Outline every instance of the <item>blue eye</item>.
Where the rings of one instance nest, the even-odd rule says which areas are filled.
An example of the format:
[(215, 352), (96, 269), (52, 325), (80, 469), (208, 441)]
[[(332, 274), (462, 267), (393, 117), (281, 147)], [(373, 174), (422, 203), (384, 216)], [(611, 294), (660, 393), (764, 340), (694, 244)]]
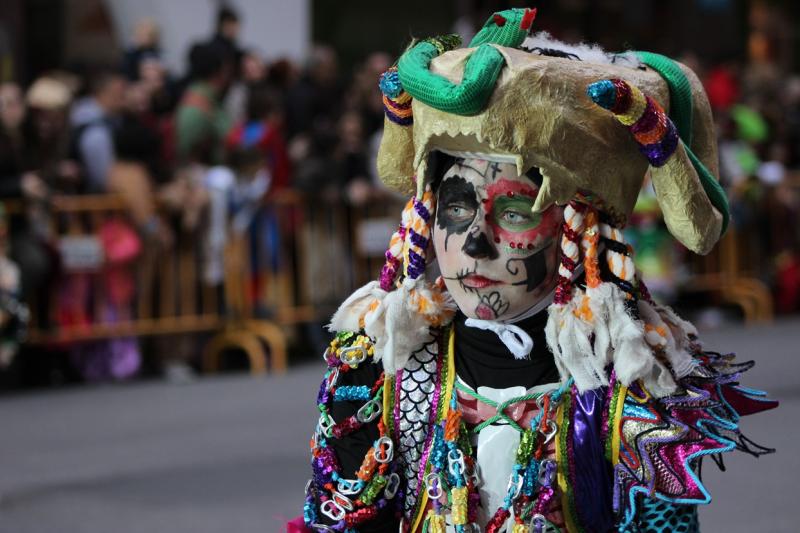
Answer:
[(502, 219), (509, 223), (514, 224), (518, 224), (527, 223), (532, 218), (528, 215), (515, 211), (505, 211), (502, 215)]
[(453, 204), (446, 206), (445, 211), (447, 217), (454, 221), (462, 221), (471, 220), (475, 214), (474, 210), (459, 204)]

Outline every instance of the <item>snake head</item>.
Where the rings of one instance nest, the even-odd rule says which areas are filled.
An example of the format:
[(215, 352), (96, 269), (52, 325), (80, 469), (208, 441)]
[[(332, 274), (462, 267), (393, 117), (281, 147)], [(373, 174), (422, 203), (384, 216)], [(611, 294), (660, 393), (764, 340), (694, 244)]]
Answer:
[(471, 48), (487, 43), (494, 44), (514, 48), (519, 47), (528, 35), (536, 15), (537, 10), (528, 8), (513, 8), (494, 13), (486, 22), (470, 43)]

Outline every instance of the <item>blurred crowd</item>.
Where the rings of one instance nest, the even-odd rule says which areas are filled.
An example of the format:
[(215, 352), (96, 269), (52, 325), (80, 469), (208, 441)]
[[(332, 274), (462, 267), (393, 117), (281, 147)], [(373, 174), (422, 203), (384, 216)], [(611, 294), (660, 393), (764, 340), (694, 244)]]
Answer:
[(741, 268), (767, 284), (773, 291), (776, 312), (787, 313), (800, 311), (800, 173), (800, 75), (781, 68), (773, 53), (768, 34), (754, 30), (748, 41), (748, 60), (744, 62), (726, 60), (703, 70), (705, 84), (716, 118), (719, 136), (720, 174), (732, 205), (732, 220), (740, 253)]
[[(63, 325), (91, 320), (70, 303), (85, 297), (86, 289), (76, 277), (65, 288), (60, 249), (53, 230), (52, 199), (62, 196), (114, 193), (123, 198), (130, 213), (128, 225), (116, 220), (104, 227), (100, 237), (110, 243), (107, 252), (123, 263), (143, 248), (169, 249), (181, 234), (195, 235), (202, 244), (202, 279), (213, 287), (223, 283), (225, 245), (232, 233), (246, 233), (256, 225), (275, 225), (275, 217), (262, 216), (270, 201), (291, 190), (300, 191), (316, 206), (362, 206), (385, 194), (375, 175), (374, 161), (383, 121), (382, 102), (375, 80), (394, 60), (386, 53), (371, 53), (350, 73), (341, 70), (333, 47), (314, 45), (303, 66), (286, 59), (267, 61), (260, 51), (246, 48), (239, 42), (240, 18), (231, 8), (218, 11), (214, 33), (187, 48), (186, 72), (171, 72), (162, 60), (157, 23), (149, 19), (138, 22), (130, 46), (111, 68), (46, 72), (25, 87), (10, 80), (0, 85), (0, 198), (17, 210), (0, 214), (0, 366), (7, 365), (24, 332), (28, 303), (40, 309), (58, 305), (57, 320)], [(800, 76), (791, 75), (774, 61), (764, 36), (753, 35), (746, 59), (704, 63), (692, 56), (682, 57), (704, 80), (719, 128), (721, 176), (733, 204), (734, 227), (746, 250), (746, 267), (773, 288), (779, 312), (800, 311), (800, 183), (794, 174), (800, 167)], [(675, 248), (664, 235), (655, 207), (643, 199), (634, 237), (655, 288), (675, 286)], [(109, 277), (110, 314), (124, 320), (128, 281), (122, 275)], [(127, 364), (125, 342), (117, 345), (119, 368), (106, 371), (124, 378), (136, 365)]]
[[(78, 276), (65, 277), (63, 270), (63, 243), (56, 242), (53, 200), (66, 195), (116, 194), (123, 199), (130, 213), (129, 221), (104, 224), (100, 238), (117, 244), (104, 252), (121, 263), (144, 248), (169, 249), (180, 236), (195, 236), (202, 245), (202, 280), (211, 287), (223, 284), (225, 246), (232, 233), (246, 233), (256, 225), (277, 224), (273, 217), (263, 216), (264, 205), (292, 188), (325, 205), (362, 205), (381, 193), (372, 169), (383, 119), (381, 95), (375, 88), (378, 75), (391, 65), (388, 54), (369, 54), (350, 79), (344, 79), (334, 50), (327, 46), (314, 46), (304, 66), (282, 58), (268, 63), (259, 51), (246, 48), (239, 42), (240, 16), (228, 6), (218, 10), (214, 34), (187, 47), (186, 72), (170, 72), (162, 60), (157, 22), (145, 19), (137, 23), (131, 45), (115, 65), (83, 72), (57, 71), (44, 73), (26, 87), (10, 81), (0, 84), (0, 199), (20, 210), (7, 218), (7, 229), (1, 236), (3, 257), (0, 267), (0, 290), (19, 304), (34, 302), (39, 310), (57, 305), (57, 324), (38, 324), (44, 328), (90, 322), (83, 306), (73, 303), (87, 300), (86, 288)], [(125, 318), (129, 281), (118, 275), (108, 280), (107, 293), (121, 296), (109, 307), (117, 320)], [(26, 306), (20, 305), (22, 316), (6, 321), (5, 339), (21, 338)]]
[[(756, 27), (748, 37), (746, 57), (730, 56), (712, 62), (689, 53), (680, 59), (700, 76), (708, 95), (718, 132), (719, 166), (720, 178), (729, 198), (732, 216), (728, 238), (734, 242), (732, 253), (721, 259), (721, 267), (727, 274), (752, 278), (764, 283), (771, 291), (776, 313), (800, 312), (800, 76), (781, 64), (769, 33)], [(653, 192), (645, 187), (637, 205), (634, 223), (629, 231), (637, 249), (637, 262), (656, 293), (664, 299), (673, 301), (678, 297), (682, 283), (692, 272), (686, 267), (691, 261), (683, 249), (677, 248), (661, 222)]]

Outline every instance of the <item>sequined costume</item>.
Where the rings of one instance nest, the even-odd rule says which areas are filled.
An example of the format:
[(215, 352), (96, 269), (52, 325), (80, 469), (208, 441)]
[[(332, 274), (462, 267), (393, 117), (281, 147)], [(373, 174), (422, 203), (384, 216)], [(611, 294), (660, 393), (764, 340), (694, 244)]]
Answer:
[[(696, 364), (691, 374), (680, 380), (681, 393), (655, 400), (638, 382), (627, 388), (611, 376), (611, 385), (582, 393), (572, 384), (560, 401), (553, 418), (558, 428), (553, 453), (543, 455), (554, 461), (558, 471), (554, 481), (555, 497), (542, 515), (555, 531), (699, 531), (695, 505), (711, 501), (697, 474), (702, 457), (736, 449), (756, 455), (770, 451), (756, 445), (738, 432), (738, 417), (774, 407), (761, 393), (740, 387), (737, 379), (751, 365), (734, 363), (731, 356), (705, 352), (695, 343), (692, 348)], [(387, 505), (393, 511), (384, 515), (384, 522), (401, 521), (406, 531), (421, 531), (431, 506), (425, 480), (442, 433), (437, 430), (448, 418), (449, 410), (443, 405), (454, 385), (454, 361), (440, 338), (451, 336), (452, 328), (444, 328), (433, 342), (411, 356), (405, 368), (384, 382), (383, 418), (397, 446), (393, 456), (404, 487)], [(469, 397), (460, 397), (460, 412), (469, 412)], [(337, 342), (331, 348), (332, 360), (345, 346)], [(325, 517), (319, 513), (314, 517), (324, 523)], [(315, 478), (319, 476), (320, 465), (315, 465)], [(358, 532), (358, 522), (349, 524)], [(533, 517), (528, 515), (526, 527)]]
[[(699, 475), (702, 461), (736, 449), (758, 456), (769, 451), (739, 433), (739, 418), (777, 406), (762, 393), (739, 385), (740, 375), (752, 365), (702, 347), (695, 327), (652, 299), (637, 272), (622, 232), (645, 174), (649, 170), (669, 231), (686, 246), (702, 254), (710, 250), (728, 224), (728, 204), (716, 180), (716, 147), (707, 99), (693, 72), (654, 53), (605, 54), (601, 51), (558, 51), (564, 44), (528, 36), (536, 11), (513, 9), (494, 14), (466, 49), (452, 36), (418, 41), (380, 81), (387, 119), (377, 166), (385, 182), (412, 193), (389, 247), (380, 279), (361, 288), (345, 301), (330, 322), (336, 336), (324, 356), (328, 366), (317, 400), (321, 415), (311, 442), (313, 475), (307, 486), (303, 521), (305, 530), (349, 532), (400, 531), (404, 532), (699, 531), (696, 505), (711, 502)], [(564, 207), (560, 229), (558, 283), (545, 309), (520, 322), (517, 328), (531, 339), (530, 357), (516, 357), (515, 345), (499, 333), (472, 330), (440, 278), (433, 280), (428, 271), (432, 218), (436, 210), (434, 154), (516, 164), (520, 175), (534, 167), (542, 178), (532, 210), (539, 213), (555, 203)]]

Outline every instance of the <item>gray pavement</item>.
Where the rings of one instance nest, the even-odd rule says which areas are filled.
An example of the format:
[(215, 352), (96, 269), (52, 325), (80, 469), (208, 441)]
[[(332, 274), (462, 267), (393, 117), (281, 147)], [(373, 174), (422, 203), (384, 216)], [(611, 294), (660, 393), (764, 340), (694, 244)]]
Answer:
[[(280, 532), (286, 519), (298, 515), (302, 504), (302, 488), (308, 476), (307, 443), (315, 413), (314, 400), (323, 365), (319, 363), (294, 368), (286, 375), (259, 379), (243, 376), (204, 379), (182, 386), (157, 382), (105, 387), (85, 387), (0, 398), (0, 533), (213, 533)], [(728, 457), (726, 474), (707, 464), (703, 475), (716, 501), (700, 513), (704, 532), (800, 532), (800, 507), (796, 502), (796, 487), (800, 471), (800, 353), (800, 319), (767, 326), (729, 328), (703, 334), (707, 347), (736, 351), (742, 359), (755, 358), (759, 364), (748, 374), (747, 385), (764, 388), (783, 403), (780, 409), (743, 421), (743, 428), (759, 442), (778, 448), (778, 454), (757, 459), (747, 456)]]

